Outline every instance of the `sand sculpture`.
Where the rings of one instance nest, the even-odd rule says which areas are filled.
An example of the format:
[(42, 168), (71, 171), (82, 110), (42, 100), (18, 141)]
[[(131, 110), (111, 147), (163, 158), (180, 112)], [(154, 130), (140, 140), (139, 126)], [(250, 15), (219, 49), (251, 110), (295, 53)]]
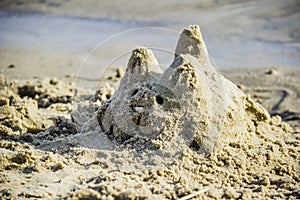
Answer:
[(145, 48), (138, 48), (133, 50), (127, 66), (126, 72), (117, 91), (112, 98), (102, 103), (97, 114), (98, 121), (102, 129), (111, 141), (118, 145), (144, 140), (143, 145), (148, 144), (152, 147), (160, 148), (166, 145), (171, 141), (181, 140), (192, 149), (208, 155), (214, 150), (224, 135), (244, 134), (256, 123), (270, 118), (268, 112), (260, 105), (244, 94), (238, 87), (218, 73), (211, 61), (205, 44), (202, 38), (199, 26), (191, 25), (184, 29), (180, 37), (176, 48), (174, 61), (166, 70), (162, 71), (152, 51)]

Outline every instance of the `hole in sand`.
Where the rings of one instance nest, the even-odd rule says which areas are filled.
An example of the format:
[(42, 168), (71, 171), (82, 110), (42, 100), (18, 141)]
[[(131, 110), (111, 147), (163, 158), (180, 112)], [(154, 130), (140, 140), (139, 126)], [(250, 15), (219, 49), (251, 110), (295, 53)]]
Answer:
[(164, 101), (164, 99), (160, 96), (156, 96), (156, 102), (160, 105), (162, 105)]

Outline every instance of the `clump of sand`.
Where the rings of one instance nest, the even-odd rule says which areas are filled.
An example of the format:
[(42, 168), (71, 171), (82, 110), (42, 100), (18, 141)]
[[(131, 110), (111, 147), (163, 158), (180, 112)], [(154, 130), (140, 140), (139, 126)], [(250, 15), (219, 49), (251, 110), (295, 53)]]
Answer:
[(0, 130), (1, 136), (19, 135), (25, 133), (37, 133), (54, 125), (54, 120), (59, 116), (67, 116), (66, 114), (71, 111), (72, 107), (71, 105), (75, 92), (75, 90), (72, 84), (66, 84), (54, 78), (52, 79), (46, 78), (41, 80), (29, 81), (22, 81), (20, 82), (14, 81), (7, 83), (4, 76), (1, 76), (0, 85), (1, 89), (0, 92), (1, 96), (0, 101), (1, 105), (0, 110)]
[[(207, 51), (198, 26), (189, 26), (183, 32), (178, 43), (174, 62), (165, 72), (161, 72), (151, 51), (144, 48), (134, 50), (126, 71), (115, 94), (107, 100), (94, 97), (83, 99), (74, 106), (71, 112), (62, 113), (56, 109), (56, 122), (40, 131), (31, 132), (26, 126), (13, 137), (6, 137), (7, 133), (1, 135), (0, 148), (1, 155), (0, 162), (1, 178), (0, 193), (4, 199), (33, 198), (100, 199), (180, 199), (198, 193), (194, 198), (215, 199), (223, 198), (260, 199), (289, 198), (296, 199), (300, 196), (299, 138), (300, 134), (294, 130), (278, 116), (270, 117), (265, 109), (246, 95), (233, 84), (218, 73), (210, 63)], [(14, 87), (11, 83), (5, 83), (1, 88), (1, 92), (5, 94), (3, 102), (9, 101), (9, 91), (25, 86), (17, 83)], [(20, 101), (26, 107), (26, 101), (36, 101), (39, 97), (18, 94)], [(51, 113), (50, 107), (36, 106), (36, 113)], [(10, 128), (4, 120), (13, 120), (13, 115), (2, 115), (1, 125)], [(22, 136), (30, 135), (33, 139), (26, 142)], [(37, 125), (45, 119), (37, 117)], [(59, 96), (67, 95), (70, 91), (64, 91)], [(13, 105), (5, 103), (0, 108)], [(40, 92), (39, 96), (48, 92), (45, 90)], [(63, 105), (70, 104), (63, 101)]]

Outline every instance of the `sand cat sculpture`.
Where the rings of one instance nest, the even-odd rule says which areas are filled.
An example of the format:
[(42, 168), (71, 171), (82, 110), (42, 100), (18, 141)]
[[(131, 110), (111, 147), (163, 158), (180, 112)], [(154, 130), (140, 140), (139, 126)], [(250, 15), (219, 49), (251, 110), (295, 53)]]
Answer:
[(212, 152), (224, 135), (244, 134), (253, 125), (253, 121), (263, 121), (269, 118), (267, 111), (259, 105), (255, 103), (232, 83), (217, 72), (210, 60), (206, 46), (201, 35), (199, 26), (194, 25), (186, 27), (180, 37), (175, 52), (175, 57), (173, 63), (163, 73), (152, 51), (145, 48), (138, 48), (133, 50), (127, 66), (126, 72), (117, 91), (112, 98), (102, 103), (97, 113), (97, 119), (102, 129), (109, 139), (117, 145), (125, 144), (134, 141), (143, 140), (156, 147), (163, 147), (166, 143), (180, 139), (191, 148), (200, 152), (208, 154)]

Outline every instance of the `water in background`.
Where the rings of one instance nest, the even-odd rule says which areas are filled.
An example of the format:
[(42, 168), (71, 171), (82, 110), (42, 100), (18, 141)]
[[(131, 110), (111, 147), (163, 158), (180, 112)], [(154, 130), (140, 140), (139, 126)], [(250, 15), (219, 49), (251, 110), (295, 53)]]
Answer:
[[(300, 1), (265, 0), (261, 1), (236, 1), (232, 0), (222, 1), (192, 1), (185, 3), (178, 0), (165, 2), (121, 1), (83, 1), (75, 0), (71, 2), (47, 1), (3, 1), (0, 5), (0, 44), (1, 58), (0, 63), (1, 71), (13, 78), (36, 76), (64, 76), (66, 72), (81, 75), (91, 79), (97, 79), (108, 65), (124, 66), (129, 58), (131, 49), (137, 46), (146, 46), (153, 50), (164, 67), (171, 62), (176, 42), (182, 29), (189, 24), (199, 24), (211, 56), (218, 67), (289, 66), (300, 66)], [(18, 73), (9, 73), (6, 68), (11, 63), (18, 60), (22, 60), (24, 66), (20, 66)], [(37, 52), (31, 55), (35, 58), (25, 62), (31, 52)], [(28, 68), (29, 63), (32, 70), (28, 72)], [(35, 70), (40, 72), (35, 74)], [(40, 66), (44, 66), (42, 70)]]

